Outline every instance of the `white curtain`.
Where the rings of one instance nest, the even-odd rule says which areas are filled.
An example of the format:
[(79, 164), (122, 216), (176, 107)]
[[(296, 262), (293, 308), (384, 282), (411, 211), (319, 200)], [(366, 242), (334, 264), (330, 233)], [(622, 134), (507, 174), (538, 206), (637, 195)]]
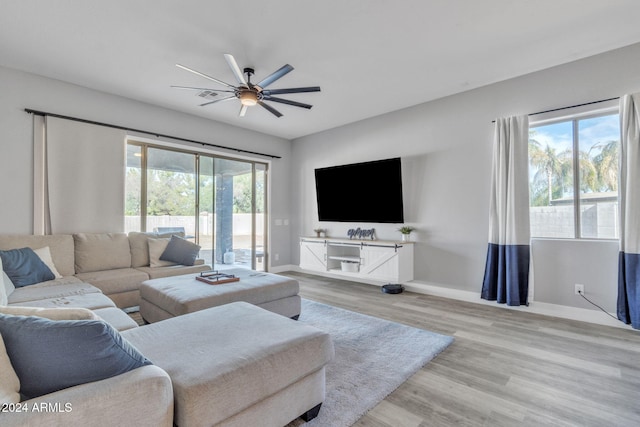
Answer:
[(50, 214), (49, 209), (48, 193), (47, 170), (46, 147), (46, 132), (45, 117), (33, 114), (33, 121), (34, 157), (34, 189), (33, 193), (34, 197), (33, 204), (33, 234), (38, 235), (51, 234)]
[(53, 234), (81, 232), (124, 232), (124, 223), (125, 131), (86, 123), (50, 117), (46, 117), (44, 125), (44, 139), (34, 125), (34, 234)]
[(636, 329), (640, 329), (640, 93), (621, 96), (620, 106), (621, 140), (620, 149), (619, 194), (620, 230), (620, 242), (617, 313), (619, 320), (631, 325)]
[(528, 116), (515, 116), (497, 119), (495, 123), (490, 208), (489, 241), (481, 298), (513, 306), (527, 305), (530, 259), (529, 194), (528, 183)]

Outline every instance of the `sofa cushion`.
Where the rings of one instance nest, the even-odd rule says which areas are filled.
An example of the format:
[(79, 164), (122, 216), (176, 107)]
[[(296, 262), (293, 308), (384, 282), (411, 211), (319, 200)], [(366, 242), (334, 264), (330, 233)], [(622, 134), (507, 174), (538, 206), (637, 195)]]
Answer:
[(129, 268), (123, 268), (121, 269), (114, 269), (102, 271), (97, 271), (85, 273), (80, 273), (76, 276), (83, 281), (90, 283), (100, 289), (104, 294), (109, 295), (124, 292), (138, 290), (140, 283), (148, 279), (147, 275), (137, 269)]
[(151, 363), (104, 321), (86, 320), (70, 320), (54, 321), (38, 317), (15, 316), (0, 314), (0, 333), (4, 339), (7, 352), (21, 384), (21, 393), (27, 398), (32, 398), (73, 386), (112, 377)]
[(150, 264), (149, 251), (147, 239), (150, 238), (169, 238), (173, 235), (176, 235), (180, 237), (184, 237), (184, 232), (159, 233), (155, 232), (130, 232), (128, 234), (131, 253), (131, 266), (135, 268), (149, 266)]
[(82, 295), (96, 293), (101, 293), (99, 289), (87, 283), (82, 282), (76, 278), (64, 278), (57, 281), (44, 282), (26, 287), (18, 288), (9, 295), (8, 300), (9, 304), (22, 303), (30, 301), (35, 301), (52, 298), (58, 298), (76, 295)]
[(16, 403), (20, 402), (20, 383), (8, 355), (1, 334), (0, 336), (0, 404), (12, 403)]
[(33, 307), (17, 306), (13, 305), (9, 306), (0, 307), (0, 314), (44, 317), (53, 320), (103, 320), (117, 330), (121, 331), (139, 326), (133, 319), (122, 310), (115, 307), (108, 307), (91, 310), (84, 308), (55, 308)]
[(201, 260), (196, 260), (196, 264), (192, 266), (176, 265), (158, 268), (154, 267), (141, 267), (137, 269), (146, 273), (149, 277), (149, 279), (154, 279), (159, 278), (193, 274), (194, 275), (201, 272), (211, 270), (211, 266), (206, 264)]
[(195, 263), (201, 247), (183, 238), (176, 236), (172, 236), (164, 252), (160, 257), (160, 260), (173, 262), (184, 265), (191, 266)]
[(74, 240), (71, 234), (61, 234), (57, 235), (0, 235), (0, 250), (5, 250), (26, 247), (34, 249), (45, 247), (49, 247), (52, 259), (57, 269), (62, 276), (72, 276), (75, 274), (74, 257)]
[(59, 279), (63, 277), (56, 268), (54, 263), (50, 251), (50, 249), (47, 245), (46, 247), (34, 249), (34, 251), (43, 262), (50, 269), (54, 276), (54, 279)]
[(138, 323), (132, 319), (133, 318), (119, 308), (113, 307), (105, 307), (107, 308), (102, 308), (91, 311), (98, 317), (106, 322), (110, 325), (116, 330), (121, 331), (129, 329), (138, 327)]
[(39, 307), (17, 306), (10, 306), (0, 307), (0, 314), (4, 314), (18, 316), (35, 316), (45, 318), (52, 320), (100, 320), (100, 318), (91, 310), (84, 308), (49, 308)]
[(122, 233), (81, 233), (73, 235), (75, 246), (75, 267), (76, 273), (83, 273), (131, 267), (131, 254), (129, 240), (126, 234)]
[(87, 308), (92, 310), (100, 308), (110, 307), (114, 307), (115, 303), (109, 298), (101, 293), (86, 293), (88, 294), (72, 295), (61, 297), (28, 301), (19, 303), (11, 303), (12, 306), (34, 307), (55, 308)]
[(46, 265), (30, 247), (25, 248), (6, 250), (4, 251), (0, 250), (0, 258), (2, 259), (3, 269), (6, 273), (16, 288), (55, 279), (55, 277), (51, 271)]
[(149, 266), (153, 268), (160, 267), (164, 267), (178, 264), (176, 262), (168, 261), (164, 261), (160, 259), (167, 247), (170, 241), (170, 238), (147, 238), (148, 245), (149, 259)]

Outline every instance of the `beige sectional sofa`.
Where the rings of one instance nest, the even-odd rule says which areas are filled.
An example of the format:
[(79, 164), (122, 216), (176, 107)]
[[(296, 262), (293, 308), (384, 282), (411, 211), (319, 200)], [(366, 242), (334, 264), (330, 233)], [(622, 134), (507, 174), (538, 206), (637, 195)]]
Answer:
[[(49, 247), (53, 263), (62, 277), (42, 284), (41, 289), (53, 285), (87, 283), (97, 288), (120, 308), (138, 306), (140, 302), (139, 286), (144, 281), (149, 279), (201, 272), (212, 268), (201, 260), (197, 260), (194, 266), (175, 265), (150, 267), (148, 239), (168, 237), (152, 233), (130, 232), (128, 235), (124, 233), (86, 233), (51, 235), (0, 235), (0, 251), (28, 247), (35, 249)], [(19, 296), (15, 295), (9, 299), (9, 303), (16, 303)], [(37, 288), (32, 288), (28, 293), (37, 294)], [(47, 291), (43, 294), (47, 299), (51, 297)], [(31, 297), (33, 300), (38, 299), (35, 295)], [(76, 292), (90, 293), (85, 290)]]
[[(0, 236), (0, 250), (47, 247), (59, 276), (53, 280), (17, 288), (5, 280), (0, 281), (1, 300), (0, 315), (34, 316), (56, 320), (102, 319), (121, 332), (117, 333), (153, 363), (112, 377), (76, 385), (6, 406), (10, 411), (0, 412), (0, 426), (107, 426), (118, 425), (181, 426), (282, 426), (301, 415), (306, 421), (317, 415), (325, 395), (325, 367), (334, 356), (334, 348), (329, 334), (245, 302), (238, 302), (198, 311), (140, 327), (113, 302), (121, 307), (137, 305), (139, 298), (138, 285), (144, 280), (201, 271), (210, 267), (201, 264), (189, 267), (177, 265), (153, 267), (145, 247), (149, 234), (132, 233), (126, 234), (88, 234), (41, 236)], [(0, 405), (4, 402), (9, 349), (0, 338)], [(47, 361), (55, 359), (51, 354), (42, 354)]]

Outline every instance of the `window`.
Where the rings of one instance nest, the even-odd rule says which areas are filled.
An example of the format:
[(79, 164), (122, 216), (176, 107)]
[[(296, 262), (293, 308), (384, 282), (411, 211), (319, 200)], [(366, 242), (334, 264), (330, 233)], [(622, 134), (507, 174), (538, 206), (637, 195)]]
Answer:
[(575, 116), (554, 121), (547, 121), (530, 124), (529, 150), (530, 225), (532, 237), (563, 238), (614, 239), (619, 237), (618, 220), (618, 167), (620, 132), (619, 125), (619, 114), (610, 110), (605, 113)]

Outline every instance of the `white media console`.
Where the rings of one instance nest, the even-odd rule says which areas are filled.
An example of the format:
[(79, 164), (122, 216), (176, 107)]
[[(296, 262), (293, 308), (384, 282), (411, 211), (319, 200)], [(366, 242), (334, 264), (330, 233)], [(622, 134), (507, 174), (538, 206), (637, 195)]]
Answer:
[(301, 237), (300, 242), (300, 269), (329, 273), (348, 277), (354, 280), (363, 279), (391, 283), (402, 283), (413, 280), (413, 270), (414, 246), (413, 242), (404, 242), (373, 240), (359, 240), (331, 238)]

